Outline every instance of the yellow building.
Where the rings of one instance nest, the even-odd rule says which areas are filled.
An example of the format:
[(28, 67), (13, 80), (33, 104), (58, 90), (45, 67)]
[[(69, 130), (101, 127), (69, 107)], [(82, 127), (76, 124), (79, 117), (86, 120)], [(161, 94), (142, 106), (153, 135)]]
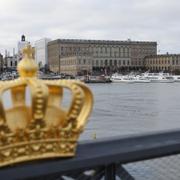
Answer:
[(144, 61), (145, 63), (146, 70), (147, 69), (154, 71), (171, 71), (180, 70), (180, 54), (164, 54), (160, 55), (156, 55), (146, 56)]

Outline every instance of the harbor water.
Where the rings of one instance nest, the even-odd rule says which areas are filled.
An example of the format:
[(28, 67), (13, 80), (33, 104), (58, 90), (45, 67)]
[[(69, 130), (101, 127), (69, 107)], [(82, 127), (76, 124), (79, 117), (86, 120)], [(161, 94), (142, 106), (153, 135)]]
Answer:
[(134, 83), (130, 84), (126, 83), (112, 83), (110, 84), (90, 84), (89, 86), (93, 92), (94, 96), (94, 108), (88, 124), (86, 129), (84, 133), (81, 137), (83, 139), (91, 139), (96, 132), (96, 137), (99, 138), (128, 135), (167, 130), (172, 129), (180, 129), (180, 83)]
[[(162, 131), (180, 129), (180, 83), (134, 83), (130, 84), (126, 83), (113, 83), (109, 84), (93, 84), (89, 85), (94, 95), (94, 109), (92, 115), (85, 131), (80, 140), (93, 139), (95, 133), (97, 139), (116, 136), (132, 136), (135, 134), (150, 133)], [(141, 180), (180, 180), (180, 154), (168, 157), (148, 160), (123, 165), (126, 170), (136, 179)]]

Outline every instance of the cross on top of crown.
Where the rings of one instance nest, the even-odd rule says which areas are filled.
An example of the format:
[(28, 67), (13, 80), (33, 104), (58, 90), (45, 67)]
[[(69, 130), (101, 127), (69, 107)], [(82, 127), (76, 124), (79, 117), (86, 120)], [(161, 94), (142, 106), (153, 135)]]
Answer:
[(32, 55), (34, 51), (32, 47), (30, 46), (32, 45), (27, 45), (23, 50), (23, 55), (27, 58), (32, 58)]

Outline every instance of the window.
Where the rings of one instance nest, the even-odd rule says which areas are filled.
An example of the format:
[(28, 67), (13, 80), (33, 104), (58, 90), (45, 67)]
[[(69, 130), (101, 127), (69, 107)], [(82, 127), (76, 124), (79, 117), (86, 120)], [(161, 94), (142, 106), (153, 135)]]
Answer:
[(117, 60), (114, 60), (114, 65), (117, 66)]
[(123, 48), (123, 57), (125, 57), (125, 48)]
[(101, 60), (101, 66), (103, 66), (103, 60)]
[(119, 65), (121, 65), (121, 60), (119, 60)]
[(110, 60), (110, 66), (112, 66), (112, 60)]
[(127, 57), (128, 55), (128, 49), (126, 48), (124, 48), (124, 56)]
[(86, 59), (85, 60), (84, 58), (83, 63), (86, 64)]
[(109, 65), (108, 64), (106, 59), (105, 62), (105, 66)]
[(172, 61), (173, 66), (175, 63), (174, 58)]
[(96, 55), (98, 56), (98, 51), (96, 51)]
[(99, 66), (99, 63), (97, 59), (96, 62), (96, 66)]
[(123, 47), (121, 47), (120, 50), (120, 56), (123, 57)]
[(123, 65), (125, 65), (125, 60), (123, 60)]

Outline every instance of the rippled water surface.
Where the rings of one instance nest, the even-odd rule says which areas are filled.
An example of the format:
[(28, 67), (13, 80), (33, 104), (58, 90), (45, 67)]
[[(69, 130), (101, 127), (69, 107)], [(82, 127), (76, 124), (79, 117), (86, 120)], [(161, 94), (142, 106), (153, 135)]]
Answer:
[(132, 84), (114, 83), (109, 84), (90, 84), (88, 85), (93, 92), (95, 101), (92, 115), (84, 133), (81, 137), (83, 139), (92, 139), (94, 133), (96, 132), (97, 138), (114, 136), (119, 135), (126, 135), (163, 130), (180, 128), (180, 83), (152, 83)]

